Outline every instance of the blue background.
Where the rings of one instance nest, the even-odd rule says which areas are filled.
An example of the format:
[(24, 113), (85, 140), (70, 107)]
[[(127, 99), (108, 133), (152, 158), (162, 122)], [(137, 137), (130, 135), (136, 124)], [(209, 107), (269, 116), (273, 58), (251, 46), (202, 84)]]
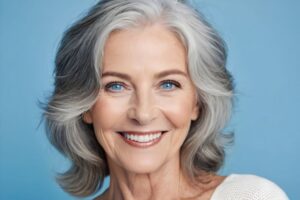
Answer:
[[(225, 166), (221, 171), (222, 174), (237, 173), (251, 173), (266, 177), (274, 181), (284, 189), (291, 199), (300, 199), (299, 189), (300, 181), (299, 141), (300, 137), (299, 119), (300, 103), (300, 63), (299, 59), (300, 29), (299, 23), (300, 15), (300, 2), (295, 0), (225, 0), (194, 0), (193, 4), (197, 6), (217, 29), (226, 41), (229, 48), (228, 68), (234, 75), (237, 87), (237, 102), (229, 129), (235, 131), (236, 136), (235, 145), (229, 150)], [(24, 1), (18, 0), (0, 0), (0, 199), (74, 199), (59, 188), (53, 178), (55, 172), (65, 170), (69, 163), (48, 143), (44, 134), (43, 126), (38, 127), (41, 111), (37, 105), (37, 100), (45, 100), (52, 90), (53, 79), (52, 75), (54, 58), (58, 44), (64, 30), (84, 13), (88, 7), (94, 4), (96, 0), (30, 0)]]

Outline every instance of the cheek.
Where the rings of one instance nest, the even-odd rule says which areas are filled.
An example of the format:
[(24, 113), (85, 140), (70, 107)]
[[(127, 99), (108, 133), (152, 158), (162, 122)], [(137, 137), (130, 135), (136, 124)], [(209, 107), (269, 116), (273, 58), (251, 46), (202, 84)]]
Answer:
[(111, 98), (103, 97), (97, 101), (93, 107), (92, 115), (94, 127), (98, 129), (100, 128), (104, 131), (113, 127), (116, 127), (113, 125), (116, 125), (119, 120), (123, 117), (126, 116), (126, 112), (125, 108), (126, 108), (124, 101), (116, 100), (115, 100)]
[(104, 148), (107, 153), (109, 153), (113, 151), (116, 151), (115, 147), (118, 145), (114, 142), (118, 136), (115, 132), (115, 131), (119, 131), (117, 129), (119, 123), (124, 116), (126, 116), (126, 111), (125, 109), (126, 107), (122, 101), (118, 101), (107, 97), (102, 97), (101, 99), (99, 98), (92, 108), (92, 116), (93, 124), (96, 136), (100, 145)]
[(172, 156), (177, 153), (179, 152), (179, 150), (183, 143), (186, 138), (190, 128), (192, 112), (193, 108), (193, 102), (191, 102), (191, 98), (187, 95), (180, 95), (168, 100), (161, 101), (160, 107), (165, 117), (172, 126), (173, 131), (168, 135), (168, 140), (166, 140), (164, 146), (169, 149), (168, 151), (170, 156)]
[(160, 102), (160, 106), (163, 111), (165, 115), (168, 119), (175, 127), (182, 128), (189, 126), (190, 123), (192, 118), (193, 110), (194, 106), (194, 102), (191, 101), (192, 97), (189, 95), (179, 95), (169, 100), (161, 100)]

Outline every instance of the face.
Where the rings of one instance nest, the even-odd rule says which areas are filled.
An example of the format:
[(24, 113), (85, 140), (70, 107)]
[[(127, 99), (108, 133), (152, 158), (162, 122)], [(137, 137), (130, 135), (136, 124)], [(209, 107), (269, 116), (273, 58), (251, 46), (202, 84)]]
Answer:
[(124, 30), (112, 33), (105, 44), (104, 52), (101, 85), (102, 85), (98, 99), (94, 105), (84, 116), (85, 122), (93, 124), (96, 136), (100, 144), (106, 152), (110, 167), (117, 166), (127, 171), (138, 173), (150, 173), (158, 169), (173, 159), (179, 159), (180, 148), (186, 137), (189, 130), (191, 121), (197, 118), (199, 109), (197, 105), (195, 89), (188, 73), (185, 48), (173, 33), (158, 24), (144, 28)]

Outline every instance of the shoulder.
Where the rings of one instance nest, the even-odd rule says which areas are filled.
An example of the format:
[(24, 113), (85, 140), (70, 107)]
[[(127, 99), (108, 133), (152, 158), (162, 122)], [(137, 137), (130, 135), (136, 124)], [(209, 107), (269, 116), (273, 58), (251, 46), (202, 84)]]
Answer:
[(211, 199), (212, 200), (231, 200), (236, 199), (259, 200), (288, 200), (287, 196), (281, 188), (271, 181), (262, 177), (257, 176), (253, 175), (246, 175), (232, 174), (225, 179), (216, 189)]

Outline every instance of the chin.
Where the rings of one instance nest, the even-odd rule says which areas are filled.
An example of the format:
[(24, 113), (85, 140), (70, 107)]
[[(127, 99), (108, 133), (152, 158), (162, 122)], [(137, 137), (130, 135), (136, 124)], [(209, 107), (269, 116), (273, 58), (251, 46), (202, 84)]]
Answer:
[(158, 158), (153, 159), (147, 158), (143, 157), (145, 158), (139, 159), (133, 159), (135, 158), (130, 159), (125, 163), (123, 163), (122, 168), (123, 168), (127, 171), (132, 173), (143, 174), (149, 173), (153, 173), (159, 170), (165, 162), (162, 160)]
[[(160, 154), (161, 155), (150, 155), (146, 156), (141, 154), (142, 155), (136, 155), (124, 158), (125, 157), (121, 158), (119, 156), (118, 160), (112, 161), (114, 166), (118, 167), (120, 171), (125, 171), (125, 173), (145, 174), (154, 173), (162, 169), (165, 164), (168, 163), (168, 157), (169, 156)], [(112, 167), (116, 170), (118, 170), (114, 167)]]

